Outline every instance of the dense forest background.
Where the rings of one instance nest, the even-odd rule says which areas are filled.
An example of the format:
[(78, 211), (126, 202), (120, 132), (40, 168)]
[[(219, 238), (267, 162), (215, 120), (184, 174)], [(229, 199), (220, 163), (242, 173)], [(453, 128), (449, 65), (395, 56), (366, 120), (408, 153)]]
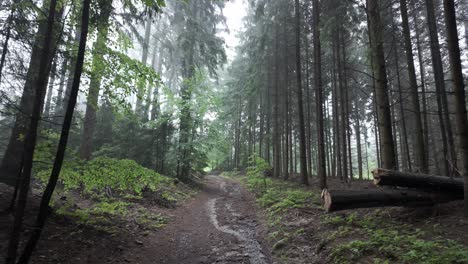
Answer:
[[(46, 207), (57, 184), (79, 186), (85, 179), (100, 184), (100, 177), (83, 177), (87, 168), (139, 166), (186, 183), (198, 179), (208, 171), (244, 170), (262, 160), (266, 161), (268, 176), (296, 180), (307, 185), (318, 180), (317, 188), (327, 188), (327, 178), (337, 178), (345, 182), (357, 179), (370, 179), (372, 169), (379, 168), (456, 177), (468, 177), (468, 129), (465, 86), (468, 74), (468, 2), (463, 0), (403, 0), (395, 1), (363, 0), (291, 1), (248, 0), (243, 30), (237, 34), (240, 41), (233, 56), (228, 59), (223, 34), (229, 30), (223, 12), (225, 1), (183, 0), (66, 0), (26, 1), (0, 1), (0, 41), (1, 45), (0, 72), (0, 150), (1, 156), (0, 181), (17, 189), (12, 204), (17, 200), (16, 219), (22, 219), (31, 179), (48, 183), (43, 202)], [(11, 242), (10, 251), (16, 251), (16, 242)], [(15, 230), (19, 232), (22, 222), (18, 220)], [(124, 182), (124, 177), (113, 180)]]

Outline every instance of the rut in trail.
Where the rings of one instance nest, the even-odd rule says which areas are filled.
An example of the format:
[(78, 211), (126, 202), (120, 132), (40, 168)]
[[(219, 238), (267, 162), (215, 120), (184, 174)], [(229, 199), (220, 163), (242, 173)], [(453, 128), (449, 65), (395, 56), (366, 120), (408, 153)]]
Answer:
[[(220, 185), (221, 190), (227, 195), (223, 197), (210, 199), (207, 205), (210, 220), (216, 229), (224, 233), (232, 235), (238, 239), (239, 243), (237, 249), (226, 253), (224, 257), (228, 258), (243, 258), (247, 257), (250, 263), (261, 264), (268, 264), (266, 256), (262, 252), (262, 247), (256, 237), (256, 229), (258, 225), (255, 219), (249, 219), (236, 211), (234, 204), (242, 196), (240, 187), (237, 185), (231, 185), (227, 188), (225, 182), (221, 182)], [(221, 212), (228, 220), (223, 226), (218, 220), (218, 214)]]

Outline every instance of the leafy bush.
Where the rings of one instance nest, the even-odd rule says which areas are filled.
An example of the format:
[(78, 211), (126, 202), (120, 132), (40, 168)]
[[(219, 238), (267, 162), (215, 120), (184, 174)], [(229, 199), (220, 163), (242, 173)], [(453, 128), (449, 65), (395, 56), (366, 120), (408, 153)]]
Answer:
[(271, 169), (271, 166), (265, 160), (260, 157), (257, 156), (257, 155), (253, 155), (249, 157), (249, 162), (250, 166), (247, 169), (247, 176), (250, 177), (255, 177), (264, 176), (264, 172)]
[[(169, 184), (170, 179), (161, 175), (154, 171), (141, 166), (133, 160), (121, 160), (104, 157), (99, 157), (88, 162), (78, 161), (68, 163), (64, 165), (60, 176), (60, 180), (66, 190), (77, 189), (81, 189), (84, 193), (91, 194), (96, 192), (99, 193), (114, 191), (125, 193), (126, 192), (131, 192), (139, 196), (145, 190), (155, 191), (162, 183)], [(36, 175), (45, 183), (50, 175), (50, 170), (43, 170)]]

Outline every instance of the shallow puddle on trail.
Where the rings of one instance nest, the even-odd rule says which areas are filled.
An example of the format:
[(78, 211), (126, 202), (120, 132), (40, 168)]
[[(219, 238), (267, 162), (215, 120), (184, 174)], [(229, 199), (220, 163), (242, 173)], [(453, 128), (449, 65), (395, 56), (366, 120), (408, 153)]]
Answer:
[[(227, 202), (220, 203), (220, 198), (214, 198), (209, 200), (207, 204), (209, 217), (211, 222), (218, 231), (232, 235), (238, 239), (239, 243), (238, 247), (231, 250), (227, 250), (223, 257), (226, 260), (230, 259), (233, 257), (247, 257), (250, 261), (251, 264), (266, 264), (268, 263), (265, 256), (262, 252), (262, 247), (255, 237), (256, 232), (255, 231), (256, 225), (253, 221), (246, 218), (241, 220), (239, 217), (241, 215), (234, 211), (231, 204)], [(220, 225), (218, 218), (218, 214), (217, 205), (224, 206), (227, 214), (232, 214), (227, 218), (231, 221), (226, 225)]]

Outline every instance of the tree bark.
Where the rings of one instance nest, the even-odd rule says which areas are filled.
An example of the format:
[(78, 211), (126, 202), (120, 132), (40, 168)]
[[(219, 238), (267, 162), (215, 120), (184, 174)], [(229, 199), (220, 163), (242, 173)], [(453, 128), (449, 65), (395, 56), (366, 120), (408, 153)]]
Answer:
[(309, 185), (307, 169), (306, 142), (305, 127), (303, 99), (302, 84), (302, 76), (301, 53), (301, 29), (300, 24), (301, 26), (300, 14), (301, 16), (299, 0), (295, 0), (295, 18), (296, 44), (295, 42), (296, 50), (296, 62), (297, 94), (299, 133), (300, 162), (300, 170), (301, 180), (304, 185)]
[(275, 75), (274, 80), (274, 107), (273, 105), (274, 113), (274, 139), (273, 166), (273, 177), (278, 178), (280, 177), (281, 165), (280, 159), (281, 151), (281, 146), (279, 116), (279, 108), (280, 104), (279, 99), (279, 44), (278, 23), (275, 26), (275, 35), (274, 33), (275, 38), (274, 49), (275, 49), (274, 58)]
[(458, 178), (452, 178), (445, 176), (438, 176), (419, 173), (412, 173), (395, 171), (383, 169), (376, 169), (372, 172), (374, 177), (374, 184), (381, 186), (395, 186), (413, 188), (428, 191), (447, 192), (456, 197), (463, 198), (463, 189), (464, 181)]
[(52, 97), (53, 89), (57, 72), (57, 59), (56, 57), (53, 61), (50, 74), (50, 79), (48, 85), (49, 86), (48, 88), (46, 100), (44, 110), (44, 116), (50, 117), (51, 113), (50, 108), (51, 110)]
[(421, 86), (422, 108), (422, 114), (421, 112), (423, 123), (424, 141), (425, 151), (423, 155), (427, 166), (427, 172), (429, 172), (429, 164), (428, 166), (429, 159), (429, 155), (427, 147), (429, 146), (429, 136), (430, 132), (429, 125), (429, 121), (427, 113), (426, 85), (425, 80), (425, 74), (424, 67), (423, 54), (420, 39), (420, 33), (418, 20), (414, 3), (416, 1), (410, 1), (413, 10), (412, 15), (415, 28), (414, 29), (415, 32), (417, 49), (420, 75)]
[(318, 168), (319, 186), (321, 190), (327, 188), (326, 162), (325, 149), (324, 123), (323, 104), (323, 92), (322, 79), (321, 56), (320, 29), (320, 16), (319, 1), (315, 0), (313, 2), (314, 38), (314, 74), (316, 97), (317, 134), (318, 150)]
[(40, 48), (39, 54), (32, 54), (31, 56), (35, 55), (39, 58), (37, 77), (31, 85), (31, 89), (35, 92), (32, 99), (33, 107), (32, 105), (30, 122), (25, 139), (23, 155), (23, 168), (21, 176), (18, 200), (13, 226), (11, 230), (5, 264), (14, 264), (16, 259), (18, 246), (20, 241), (22, 225), (30, 186), (30, 181), (32, 170), (34, 153), (36, 145), (38, 128), (41, 116), (41, 112), (44, 99), (48, 76), (47, 71), (50, 71), (50, 65), (54, 52), (53, 44), (56, 15), (60, 17), (62, 15), (57, 13), (57, 0), (51, 0), (48, 9), (47, 19), (43, 22), (44, 31), (37, 30), (36, 39), (36, 43)]
[(436, 89), (441, 126), (441, 132), (444, 142), (446, 140), (444, 152), (446, 171), (449, 175), (453, 175), (456, 168), (456, 157), (454, 148), (453, 135), (449, 116), (447, 98), (445, 82), (444, 77), (442, 60), (440, 51), (440, 47), (437, 29), (437, 23), (435, 15), (434, 4), (434, 0), (425, 0), (427, 9), (427, 20), (429, 31), (431, 53)]
[(458, 138), (462, 154), (461, 175), (465, 178), (464, 194), (465, 198), (464, 209), (464, 213), (468, 218), (468, 127), (466, 103), (463, 77), (461, 59), (460, 49), (459, 45), (454, 2), (453, 0), (444, 0), (445, 21), (447, 34), (447, 43), (449, 54), (451, 74), (453, 80), (455, 100), (456, 117), (458, 129)]
[[(141, 61), (145, 66), (147, 63), (149, 52), (149, 45), (151, 34), (151, 20), (149, 19), (146, 23), (145, 30), (145, 34), (144, 39), (142, 45), (143, 50), (142, 53), (142, 57)], [(137, 96), (136, 107), (136, 111), (135, 111), (137, 115), (138, 116), (143, 119), (144, 112), (143, 103), (144, 96), (145, 92), (145, 87), (138, 87)]]
[(411, 90), (411, 97), (412, 101), (411, 105), (412, 113), (414, 120), (415, 131), (413, 132), (414, 156), (416, 162), (416, 166), (422, 173), (427, 173), (428, 167), (426, 156), (423, 128), (422, 124), (418, 89), (416, 73), (414, 62), (413, 51), (412, 47), (410, 31), (409, 27), (408, 10), (406, 0), (400, 0), (401, 17), (402, 17), (403, 34), (405, 46), (405, 50), (408, 68), (409, 82)]
[(82, 13), (82, 26), (79, 47), (75, 69), (72, 88), (63, 125), (58, 147), (51, 175), (41, 200), (39, 212), (31, 235), (19, 260), (18, 263), (28, 263), (31, 256), (36, 246), (46, 222), (48, 214), (48, 210), (49, 204), (59, 177), (65, 154), (70, 128), (71, 128), (73, 115), (78, 95), (84, 60), (88, 30), (90, 4), (90, 0), (83, 0)]
[(97, 38), (94, 44), (93, 55), (93, 62), (92, 71), (90, 75), (90, 84), (87, 99), (86, 109), (83, 127), (82, 137), (80, 149), (80, 155), (81, 159), (90, 160), (93, 149), (93, 140), (96, 121), (96, 112), (98, 105), (99, 94), (102, 77), (100, 68), (103, 67), (102, 62), (104, 59), (104, 50), (105, 52), (109, 28), (109, 21), (112, 8), (112, 0), (101, 0), (101, 10), (98, 22), (97, 34)]
[(388, 91), (388, 83), (386, 73), (385, 57), (383, 47), (383, 42), (382, 35), (383, 29), (381, 23), (378, 0), (367, 0), (367, 9), (369, 16), (369, 29), (371, 37), (371, 42), (373, 62), (376, 84), (376, 99), (380, 140), (382, 157), (381, 158), (383, 168), (392, 169), (396, 167), (396, 159), (394, 151), (394, 145), (389, 102)]
[(433, 193), (414, 190), (385, 190), (381, 189), (373, 190), (325, 190), (322, 193), (322, 202), (324, 209), (328, 212), (332, 212), (351, 209), (393, 206), (431, 206), (435, 204), (457, 200), (457, 198), (447, 194)]

